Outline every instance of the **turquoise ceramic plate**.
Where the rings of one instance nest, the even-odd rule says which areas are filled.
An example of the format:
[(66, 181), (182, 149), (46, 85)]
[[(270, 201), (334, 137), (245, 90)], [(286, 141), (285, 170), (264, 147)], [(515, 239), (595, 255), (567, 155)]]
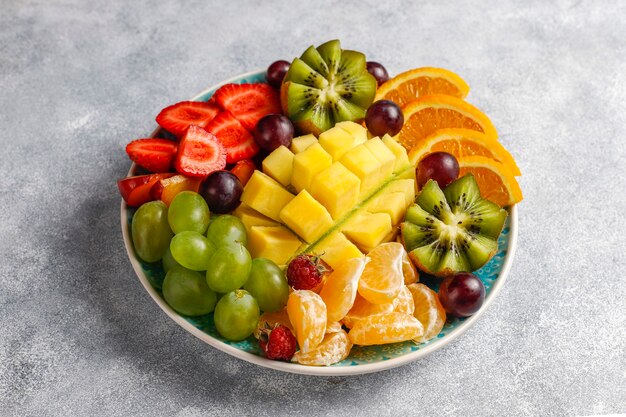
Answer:
[[(121, 225), (126, 248), (131, 263), (139, 279), (152, 298), (168, 316), (190, 333), (212, 346), (235, 357), (266, 367), (294, 373), (332, 376), (361, 374), (375, 372), (400, 366), (423, 357), (448, 344), (470, 328), (492, 302), (503, 285), (510, 268), (515, 250), (517, 234), (517, 208), (513, 207), (504, 229), (499, 239), (499, 251), (490, 262), (476, 273), (485, 284), (486, 298), (483, 306), (475, 315), (466, 319), (449, 319), (441, 333), (435, 338), (426, 343), (420, 344), (409, 342), (365, 347), (355, 346), (346, 360), (329, 367), (315, 367), (269, 360), (263, 357), (254, 338), (251, 337), (241, 342), (230, 342), (221, 337), (214, 326), (212, 314), (192, 318), (179, 315), (164, 302), (160, 289), (164, 276), (164, 272), (160, 264), (150, 264), (140, 261), (134, 252), (130, 235), (130, 224), (135, 210), (127, 207), (122, 199), (121, 210)], [(207, 101), (217, 88), (226, 83), (251, 83), (264, 81), (264, 71), (258, 71), (241, 75), (207, 89), (192, 99), (198, 101)], [(423, 282), (434, 289), (438, 290), (438, 281), (434, 279)], [(130, 169), (129, 175), (133, 174), (135, 166)]]

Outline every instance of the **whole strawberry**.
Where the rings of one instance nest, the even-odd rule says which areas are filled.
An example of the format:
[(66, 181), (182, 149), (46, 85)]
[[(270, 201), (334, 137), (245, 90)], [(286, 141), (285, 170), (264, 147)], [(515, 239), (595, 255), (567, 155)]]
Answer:
[(259, 337), (259, 344), (268, 359), (290, 361), (296, 350), (296, 339), (290, 329), (283, 325), (277, 325), (273, 328), (267, 328), (261, 331)]
[(320, 263), (320, 257), (308, 255), (300, 255), (296, 257), (289, 263), (286, 274), (289, 285), (296, 290), (312, 290), (318, 286), (322, 280), (323, 274), (328, 270)]

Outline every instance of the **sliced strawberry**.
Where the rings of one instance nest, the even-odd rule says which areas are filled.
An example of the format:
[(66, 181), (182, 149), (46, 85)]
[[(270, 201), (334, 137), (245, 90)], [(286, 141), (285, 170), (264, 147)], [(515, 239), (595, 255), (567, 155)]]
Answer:
[(136, 139), (126, 146), (126, 151), (131, 160), (149, 171), (157, 173), (162, 172), (167, 172), (172, 165), (177, 149), (177, 143), (166, 139), (152, 138)]
[(175, 175), (174, 173), (167, 173), (163, 174), (157, 174), (143, 175), (125, 178), (118, 181), (118, 186), (120, 193), (128, 206), (137, 207), (148, 201), (155, 200), (150, 193), (153, 186), (160, 181)]
[(253, 137), (229, 111), (222, 111), (207, 125), (206, 130), (215, 135), (225, 148), (227, 153), (227, 163), (234, 163), (243, 159), (250, 158), (255, 155), (260, 150)]
[(256, 168), (256, 166), (252, 160), (248, 159), (244, 159), (237, 162), (233, 168), (231, 168), (231, 172), (237, 176), (244, 187), (254, 172)]
[(183, 101), (163, 109), (156, 118), (157, 123), (162, 127), (179, 138), (183, 136), (190, 125), (196, 125), (204, 128), (220, 111), (219, 107), (215, 103), (201, 102)]
[(263, 83), (257, 83), (255, 84), (227, 84), (219, 88), (213, 96), (222, 109), (230, 111), (241, 123), (248, 131), (252, 131), (259, 120), (266, 115), (274, 113), (281, 113), (280, 101), (276, 92), (270, 85)]
[(179, 143), (178, 152), (175, 162), (176, 170), (180, 173), (192, 177), (205, 177), (215, 171), (224, 169), (226, 165), (226, 152), (223, 146), (217, 138), (212, 134), (197, 126), (192, 125), (181, 139)]

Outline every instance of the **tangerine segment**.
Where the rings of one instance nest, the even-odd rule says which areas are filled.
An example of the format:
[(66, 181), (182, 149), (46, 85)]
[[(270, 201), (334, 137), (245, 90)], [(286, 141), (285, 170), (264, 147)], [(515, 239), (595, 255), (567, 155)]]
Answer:
[(483, 133), (471, 129), (455, 128), (449, 129), (440, 129), (431, 134), (411, 150), (409, 157), (412, 164), (417, 165), (421, 159), (430, 153), (442, 151), (454, 155), (457, 159), (468, 156), (484, 156), (497, 160), (507, 167), (516, 176), (520, 176), (521, 172), (513, 157), (498, 141), (487, 136)]
[(402, 286), (402, 287), (400, 292), (393, 302), (394, 310), (395, 312), (399, 312), (411, 315), (414, 313), (415, 306), (414, 305), (414, 300), (410, 290), (406, 285)]
[(437, 293), (425, 285), (421, 284), (412, 284), (407, 287), (412, 295), (414, 302), (415, 310), (413, 314), (420, 322), (424, 328), (424, 334), (419, 338), (415, 339), (416, 342), (421, 343), (428, 341), (438, 335), (442, 330), (446, 320), (446, 313), (439, 300)]
[(326, 335), (321, 343), (314, 349), (308, 352), (301, 351), (296, 352), (292, 360), (303, 365), (324, 366), (328, 366), (343, 360), (349, 355), (352, 345), (347, 333), (343, 330), (332, 333)]
[(326, 307), (321, 297), (312, 291), (308, 290), (297, 290), (292, 292), (289, 296), (287, 304), (287, 310), (290, 322), (295, 330), (296, 338), (301, 351), (306, 352), (312, 350), (320, 344), (324, 337), (327, 322), (326, 311)]
[(465, 81), (456, 74), (448, 70), (440, 68), (425, 67), (414, 69), (404, 72), (389, 80), (379, 87), (376, 94), (375, 101), (384, 99), (393, 101), (400, 106), (402, 106), (418, 97), (428, 95), (439, 94), (443, 94), (465, 99), (469, 91), (469, 87)]
[(399, 142), (409, 151), (437, 130), (447, 128), (463, 128), (478, 131), (495, 140), (497, 139), (497, 131), (487, 116), (478, 109), (465, 101), (455, 97), (443, 95), (430, 95), (416, 99), (403, 107), (404, 123), (398, 137)]
[(522, 201), (523, 197), (521, 189), (516, 179), (511, 171), (505, 166), (499, 162), (490, 158), (479, 156), (470, 156), (457, 159), (460, 169), (459, 174), (459, 178), (469, 173), (473, 174), (480, 190), (482, 198), (489, 200), (503, 207), (513, 205)]
[(404, 285), (408, 285), (419, 281), (419, 275), (415, 266), (414, 266), (405, 250), (402, 259), (402, 268), (404, 280)]
[(341, 263), (326, 279), (324, 286), (319, 294), (325, 303), (327, 311), (327, 320), (330, 322), (336, 322), (342, 319), (352, 307), (357, 293), (358, 283), (361, 276), (366, 265), (371, 259), (365, 257), (349, 259)]
[(283, 325), (287, 327), (294, 333), (295, 333), (292, 325), (289, 318), (286, 307), (284, 309), (277, 312), (266, 312), (261, 315), (258, 322), (254, 335), (258, 339), (260, 335), (260, 331), (266, 328), (266, 326), (272, 328), (277, 325)]
[(365, 267), (358, 283), (358, 293), (373, 304), (381, 304), (390, 302), (398, 295), (404, 282), (404, 278), (402, 266), (405, 250), (402, 244), (397, 242), (382, 243), (367, 254), (371, 260)]
[(348, 335), (352, 344), (365, 345), (374, 345), (400, 342), (419, 338), (424, 334), (424, 329), (421, 323), (414, 316), (398, 312), (389, 313), (371, 316), (355, 322)]
[(375, 304), (371, 303), (357, 293), (353, 306), (343, 319), (341, 320), (342, 324), (348, 328), (352, 328), (355, 322), (370, 316), (380, 314), (390, 313), (394, 311), (394, 306), (393, 302), (381, 304)]
[(326, 326), (325, 334), (335, 333), (343, 330), (340, 322), (328, 322)]

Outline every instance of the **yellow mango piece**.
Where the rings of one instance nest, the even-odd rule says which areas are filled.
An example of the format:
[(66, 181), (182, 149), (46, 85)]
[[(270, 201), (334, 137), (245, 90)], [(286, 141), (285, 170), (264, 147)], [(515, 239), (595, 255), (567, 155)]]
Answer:
[(367, 129), (363, 126), (354, 122), (350, 121), (346, 121), (342, 122), (338, 122), (335, 126), (343, 129), (347, 132), (351, 134), (355, 140), (355, 145), (357, 145), (366, 142), (368, 139), (368, 134)]
[(317, 174), (312, 183), (310, 189), (311, 195), (323, 205), (328, 211), (332, 218), (336, 220), (354, 206), (358, 201), (360, 186), (360, 179), (337, 161), (328, 168)]
[(344, 234), (340, 232), (334, 232), (322, 240), (314, 249), (315, 254), (321, 255), (321, 258), (334, 269), (338, 268), (346, 259), (354, 258), (363, 256), (363, 253), (358, 249), (356, 245), (346, 238)]
[(402, 192), (392, 192), (390, 193), (385, 193), (378, 196), (368, 203), (367, 207), (367, 211), (371, 213), (385, 213), (390, 216), (392, 225), (397, 225), (403, 220), (407, 206), (405, 194)]
[(328, 229), (333, 226), (333, 221), (328, 211), (305, 190), (303, 190), (283, 208), (280, 213), (280, 218), (284, 224), (309, 243), (313, 242), (323, 234)]
[(405, 148), (392, 137), (386, 133), (382, 139), (383, 144), (394, 154), (395, 158), (393, 173), (397, 173), (407, 168), (410, 164), (409, 158)]
[[(415, 202), (415, 192), (416, 184), (414, 179), (407, 179), (401, 178), (393, 181), (388, 185), (385, 191), (387, 193), (398, 192), (402, 192), (405, 197), (406, 207)], [(411, 171), (415, 170), (408, 170)]]
[(379, 180), (379, 173), (381, 165), (380, 161), (376, 158), (364, 144), (361, 144), (345, 153), (340, 160), (343, 165), (360, 179), (361, 183), (360, 192), (360, 196), (364, 196), (378, 184)]
[(291, 152), (295, 154), (302, 152), (312, 145), (317, 142), (317, 138), (311, 134), (307, 134), (309, 135), (300, 136), (292, 139), (292, 142), (290, 148)]
[(249, 234), (251, 227), (256, 226), (278, 226), (278, 223), (265, 216), (248, 206), (242, 203), (233, 213), (236, 216), (241, 220), (245, 227)]
[(333, 161), (339, 160), (344, 153), (355, 146), (355, 140), (353, 136), (345, 130), (344, 130), (339, 127), (334, 127), (320, 134), (319, 139), (320, 144), (332, 157)]
[(262, 168), (263, 172), (271, 177), (285, 187), (290, 184), (293, 168), (293, 162), (294, 154), (289, 149), (282, 145), (268, 155), (262, 162)]
[(379, 245), (392, 231), (391, 217), (385, 213), (375, 213), (361, 212), (352, 219), (342, 228), (342, 232), (351, 240), (357, 244), (360, 248), (373, 248)]
[(260, 213), (276, 221), (281, 221), (279, 216), (281, 209), (295, 197), (285, 189), (279, 183), (267, 175), (257, 170), (256, 169), (245, 187), (241, 197), (241, 201)]
[(393, 172), (394, 167), (395, 163), (395, 157), (393, 153), (386, 147), (380, 138), (376, 137), (369, 140), (364, 144), (379, 161), (380, 161), (381, 165), (379, 173), (379, 182), (389, 177)]
[(295, 254), (302, 243), (293, 233), (283, 226), (252, 226), (248, 234), (248, 249), (253, 258), (257, 258), (261, 257), (269, 259), (279, 265), (284, 265)]
[(293, 163), (293, 171), (291, 181), (291, 183), (299, 193), (302, 189), (309, 189), (312, 181), (317, 174), (323, 170), (331, 166), (332, 162), (332, 158), (322, 147), (319, 143), (315, 143), (302, 152), (295, 155)]

